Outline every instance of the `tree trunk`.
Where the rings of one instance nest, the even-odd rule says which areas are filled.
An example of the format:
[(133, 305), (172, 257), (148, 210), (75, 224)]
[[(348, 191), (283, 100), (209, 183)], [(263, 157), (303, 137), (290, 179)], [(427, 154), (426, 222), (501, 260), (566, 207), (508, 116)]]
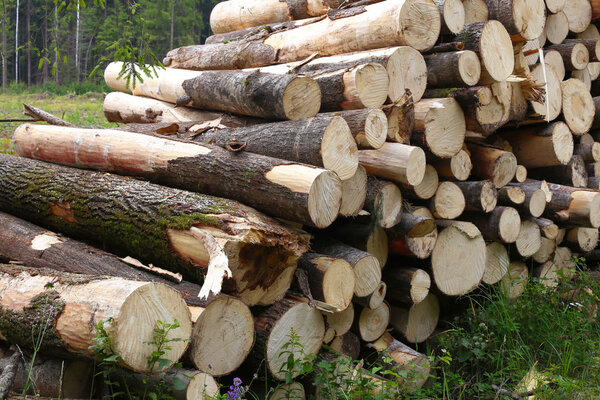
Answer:
[(464, 115), (460, 106), (454, 99), (450, 98), (444, 99), (423, 99), (415, 104), (415, 115), (416, 119), (415, 130), (412, 135), (411, 143), (427, 149), (440, 158), (450, 158), (456, 154), (461, 150), (464, 143), (465, 135)]
[(465, 198), (459, 186), (452, 182), (446, 181), (440, 183), (436, 192), (436, 193), (429, 203), (429, 207), (435, 217), (445, 219), (454, 219), (461, 215), (465, 211), (466, 202)]
[(317, 52), (322, 56), (326, 56), (364, 50), (368, 50), (392, 46), (410, 46), (420, 51), (425, 50), (433, 46), (439, 35), (440, 27), (440, 14), (434, 3), (421, 0), (416, 1), (382, 2), (366, 6), (353, 15), (343, 18), (330, 19), (330, 18), (317, 19), (312, 23), (275, 33), (266, 37), (255, 37), (246, 42), (238, 41), (225, 44), (216, 44), (200, 46), (189, 46), (171, 50), (163, 61), (165, 65), (174, 68), (199, 69), (223, 69), (257, 67), (265, 65), (301, 60)]
[[(306, 303), (285, 298), (274, 304), (255, 316), (256, 342), (251, 355), (253, 363), (257, 366), (264, 360), (268, 372), (276, 379), (285, 381), (285, 373), (281, 369), (287, 361), (288, 357), (284, 350), (292, 352), (295, 359), (299, 359), (301, 350), (303, 355), (317, 354), (321, 348), (325, 329), (322, 315), (316, 308), (312, 308)], [(287, 348), (283, 347), (289, 340), (290, 333), (292, 329), (297, 336), (297, 341), (301, 345)], [(291, 374), (293, 378), (299, 374), (300, 370), (295, 367)]]
[(501, 280), (508, 270), (510, 260), (508, 252), (505, 246), (498, 242), (491, 242), (486, 245), (486, 266), (482, 281), (483, 282), (490, 285), (497, 283)]
[(455, 182), (455, 184), (459, 187), (463, 194), (465, 199), (465, 210), (467, 211), (482, 212), (487, 213), (492, 211), (496, 207), (498, 194), (495, 185), (490, 181), (486, 180), (484, 181)]
[(465, 12), (463, 4), (461, 0), (434, 0), (434, 3), (438, 6), (442, 19), (441, 34), (458, 34), (463, 30), (465, 22)]
[(375, 309), (371, 309), (367, 307), (359, 307), (355, 308), (355, 316), (352, 331), (360, 337), (364, 341), (373, 341), (380, 337), (385, 333), (386, 329), (390, 322), (390, 306), (383, 301), (380, 306)]
[(441, 88), (469, 86), (473, 86), (479, 81), (481, 72), (481, 65), (478, 57), (474, 52), (467, 50), (465, 51), (451, 52), (432, 54), (425, 56), (425, 60), (427, 64), (427, 83), (430, 88), (435, 87)]
[(574, 135), (578, 136), (588, 132), (592, 126), (595, 110), (593, 99), (585, 84), (579, 80), (572, 78), (562, 82), (562, 111), (565, 121)]
[(545, 12), (546, 10), (546, 5), (544, 0), (532, 0), (525, 2), (514, 1), (484, 0), (488, 7), (488, 18), (491, 20), (497, 20), (501, 22), (512, 37), (513, 40), (521, 42), (538, 38), (543, 32), (546, 20)]
[(344, 259), (331, 257), (319, 253), (308, 252), (301, 257), (298, 267), (306, 272), (311, 293), (314, 299), (324, 302), (336, 308), (341, 311), (347, 308), (352, 299), (355, 288), (355, 277), (353, 274), (353, 266)]
[(468, 152), (464, 150), (461, 150), (455, 155), (449, 159), (432, 159), (431, 164), (435, 167), (439, 177), (452, 180), (465, 181), (470, 175), (472, 168), (471, 158)]
[(468, 147), (470, 152), (473, 165), (472, 175), (478, 178), (491, 180), (497, 188), (501, 188), (510, 182), (513, 178), (515, 174), (517, 166), (517, 159), (513, 153), (489, 146), (472, 143), (468, 143)]
[(216, 146), (179, 142), (132, 133), (106, 129), (98, 130), (26, 124), (19, 127), (14, 133), (15, 147), (21, 156), (71, 166), (145, 177), (152, 181), (170, 186), (237, 200), (276, 216), (323, 228), (330, 225), (337, 217), (341, 205), (342, 185), (338, 177), (331, 171), (245, 152), (240, 153), (232, 152)]
[(408, 185), (404, 184), (403, 187), (404, 192), (407, 198), (411, 199), (422, 200), (427, 200), (433, 197), (438, 189), (439, 181), (438, 175), (436, 170), (432, 165), (427, 164), (425, 169), (425, 173), (422, 181), (417, 185)]
[(31, 17), (31, 0), (27, 0), (26, 7), (26, 19), (27, 41), (27, 86), (30, 87), (31, 85), (31, 74), (32, 70), (31, 65), (31, 45), (32, 47), (31, 38), (31, 23), (30, 25)]
[[(0, 300), (0, 332), (10, 342), (30, 349), (34, 343), (33, 331), (45, 328), (45, 335), (41, 347), (43, 352), (51, 354), (77, 354), (92, 358), (95, 354), (88, 348), (95, 343), (96, 332), (94, 327), (103, 320), (112, 345), (123, 366), (137, 372), (157, 372), (174, 364), (184, 352), (191, 334), (190, 312), (178, 292), (162, 284), (124, 280), (120, 278), (94, 277), (61, 273), (52, 270), (24, 268), (13, 265), (0, 265), (0, 288), (4, 296)], [(162, 357), (171, 361), (160, 369), (148, 363), (147, 358), (154, 349), (146, 343), (153, 340), (157, 321), (172, 323), (176, 320), (181, 326), (169, 332), (167, 337), (183, 339), (177, 342), (172, 342)]]
[[(585, 227), (591, 227), (596, 228), (600, 227), (600, 192), (589, 190), (590, 189), (576, 188), (552, 183), (548, 185), (552, 195), (551, 201), (547, 203), (545, 213), (547, 217), (559, 223), (565, 223)], [(527, 181), (531, 185), (539, 185), (539, 181)]]
[(409, 267), (390, 266), (384, 270), (383, 280), (393, 289), (386, 294), (386, 299), (394, 305), (399, 303), (406, 305), (418, 304), (426, 298), (429, 293), (431, 282), (429, 274), (421, 269)]
[[(303, 237), (285, 228), (273, 220), (237, 202), (165, 187), (118, 176), (68, 168), (12, 156), (0, 156), (0, 206), (3, 210), (36, 222), (44, 226), (73, 237), (80, 237), (102, 243), (116, 251), (137, 257), (142, 261), (151, 261), (162, 267), (180, 272), (191, 280), (205, 280), (202, 296), (207, 296), (211, 292), (220, 292), (223, 276), (233, 270), (233, 276), (226, 281), (227, 292), (238, 295), (248, 304), (270, 304), (282, 296), (288, 288), (299, 256), (306, 250)], [(263, 277), (268, 272), (269, 280)]]
[(399, 188), (394, 184), (390, 182), (378, 179), (372, 176), (367, 176), (366, 199), (363, 207), (371, 213), (372, 217), (381, 228), (391, 228), (399, 223), (402, 217), (402, 194)]
[(392, 306), (390, 324), (405, 337), (408, 342), (413, 343), (420, 343), (426, 340), (434, 331), (439, 318), (439, 304), (437, 298), (434, 294), (430, 293), (423, 301), (408, 308)]
[(491, 213), (483, 214), (473, 214), (463, 217), (477, 225), (484, 239), (488, 241), (498, 241), (502, 243), (512, 243), (516, 241), (519, 234), (521, 223), (521, 219), (517, 210), (511, 207), (506, 207), (498, 206)]

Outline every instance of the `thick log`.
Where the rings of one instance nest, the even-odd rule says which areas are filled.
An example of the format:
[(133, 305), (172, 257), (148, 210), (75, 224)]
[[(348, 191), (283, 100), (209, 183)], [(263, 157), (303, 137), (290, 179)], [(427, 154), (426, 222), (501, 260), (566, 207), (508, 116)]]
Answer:
[[(349, 263), (354, 273), (354, 279), (348, 278), (348, 282), (354, 281), (353, 290), (354, 294), (359, 297), (365, 297), (376, 291), (381, 280), (381, 266), (377, 258), (368, 252), (345, 244), (334, 239), (322, 236), (317, 238), (312, 246), (312, 250), (336, 259), (344, 260)], [(345, 283), (333, 280), (331, 283), (332, 296), (336, 296), (336, 286), (340, 285), (345, 286)], [(342, 310), (347, 307), (347, 303), (345, 307), (337, 307)]]
[(384, 106), (382, 110), (386, 113), (388, 124), (387, 139), (390, 141), (405, 144), (410, 144), (411, 137), (415, 126), (415, 116), (414, 103), (407, 90), (402, 101), (389, 105)]
[(473, 86), (479, 81), (481, 72), (481, 65), (477, 55), (473, 51), (465, 50), (467, 51), (450, 52), (433, 54), (425, 56), (425, 61), (427, 64), (427, 79), (429, 87), (434, 87), (445, 88), (450, 87)]
[(324, 302), (340, 310), (346, 309), (351, 301), (355, 288), (355, 276), (353, 272), (353, 268), (345, 259), (330, 257), (320, 254), (311, 252), (307, 252), (300, 258), (298, 267), (307, 272), (309, 287), (312, 295), (314, 299)]
[(581, 135), (589, 131), (593, 122), (595, 111), (594, 103), (591, 95), (585, 84), (577, 79), (570, 78), (562, 83), (562, 111), (565, 121), (574, 135)]
[(358, 163), (358, 151), (356, 143), (345, 120), (341, 116), (323, 115), (312, 118), (295, 121), (289, 121), (249, 126), (244, 128), (211, 130), (191, 138), (195, 141), (202, 143), (212, 143), (222, 147), (227, 147), (233, 138), (245, 145), (245, 151), (322, 167), (336, 172), (342, 180), (350, 179), (355, 173)]
[(484, 239), (490, 241), (498, 241), (502, 243), (512, 243), (516, 241), (520, 231), (521, 219), (517, 210), (511, 207), (507, 207), (497, 206), (491, 213), (485, 214), (473, 214), (464, 217), (473, 222), (479, 229)]
[(400, 222), (402, 217), (402, 194), (399, 188), (394, 184), (390, 182), (378, 179), (372, 176), (367, 176), (367, 192), (365, 204), (365, 209), (370, 212), (372, 217), (381, 228), (392, 228)]
[(65, 165), (146, 177), (155, 182), (178, 188), (235, 199), (276, 216), (323, 228), (331, 224), (336, 218), (339, 211), (342, 197), (342, 183), (333, 172), (318, 168), (245, 152), (235, 153), (216, 146), (191, 143), (184, 143), (132, 133), (106, 130), (70, 128), (38, 125), (22, 125), (14, 132), (15, 150), (22, 156)]
[(546, 8), (544, 0), (526, 1), (515, 0), (511, 1), (484, 0), (488, 7), (488, 18), (491, 20), (497, 20), (502, 23), (514, 41), (521, 41), (532, 40), (539, 37), (543, 32), (546, 20), (545, 12)]
[(519, 164), (523, 165), (527, 168), (533, 168), (565, 165), (570, 161), (574, 151), (574, 144), (573, 137), (567, 125), (563, 122), (558, 121), (541, 127), (535, 126), (507, 131), (502, 134), (503, 138), (507, 140), (511, 146), (511, 150), (516, 157)]
[(495, 186), (491, 181), (486, 180), (484, 181), (478, 181), (458, 182), (454, 183), (461, 189), (465, 199), (465, 211), (471, 211), (489, 213), (496, 207), (497, 201), (497, 190)]
[[(438, 234), (432, 214), (427, 207), (415, 207), (409, 213), (405, 213), (402, 221), (410, 222), (410, 226), (394, 228), (389, 235), (389, 249), (390, 253), (404, 256), (415, 257), (419, 259), (426, 259), (430, 256), (435, 246), (437, 240)], [(423, 232), (416, 232), (418, 230)]]
[(355, 308), (355, 316), (352, 331), (358, 335), (362, 340), (367, 342), (375, 340), (385, 333), (386, 329), (390, 322), (390, 306), (383, 301), (380, 306), (374, 309), (371, 309), (367, 307), (361, 307)]
[(436, 159), (430, 162), (436, 169), (440, 177), (453, 180), (464, 181), (469, 178), (472, 168), (471, 158), (469, 153), (463, 149), (461, 150), (455, 155), (449, 159)]
[(574, 187), (587, 187), (587, 173), (584, 162), (582, 157), (578, 155), (573, 155), (570, 161), (565, 165), (532, 169), (530, 169), (530, 177), (540, 179), (542, 178), (551, 177), (552, 181)]
[(324, 313), (327, 323), (330, 327), (334, 329), (336, 336), (340, 336), (344, 335), (349, 332), (353, 323), (354, 319), (354, 308), (353, 303), (350, 303), (346, 309), (342, 311), (330, 313)]
[(576, 227), (568, 230), (565, 236), (565, 244), (575, 252), (581, 252), (588, 253), (596, 248), (599, 240), (599, 232), (597, 228), (588, 228)]
[(484, 0), (466, 0), (462, 2), (465, 12), (465, 24), (471, 24), (477, 22), (487, 21), (489, 14), (488, 8)]
[(408, 342), (413, 343), (420, 343), (426, 340), (434, 331), (439, 318), (439, 305), (437, 297), (430, 292), (423, 301), (408, 308), (391, 306), (391, 315), (390, 324), (399, 332), (403, 335)]
[(312, 23), (267, 35), (246, 42), (238, 41), (225, 44), (218, 44), (199, 46), (189, 46), (171, 50), (163, 61), (164, 65), (174, 68), (199, 69), (223, 69), (257, 67), (264, 65), (301, 60), (317, 52), (322, 56), (332, 55), (391, 46), (410, 46), (421, 51), (432, 47), (439, 36), (441, 21), (438, 9), (432, 1), (420, 0), (406, 0), (399, 2), (382, 2), (365, 6), (364, 11), (344, 18), (331, 19), (327, 18), (317, 19)]
[(472, 175), (478, 178), (491, 180), (497, 188), (501, 188), (510, 182), (513, 178), (515, 174), (517, 165), (517, 159), (513, 153), (489, 146), (472, 143), (468, 143), (468, 147), (471, 154), (471, 158), (473, 165)]
[[(296, 301), (286, 298), (272, 305), (255, 316), (256, 342), (251, 356), (253, 363), (257, 366), (262, 361), (266, 362), (266, 367), (271, 376), (279, 380), (285, 380), (285, 374), (282, 370), (283, 365), (287, 360), (287, 355), (283, 352), (285, 343), (289, 342), (289, 336), (292, 329), (298, 337), (298, 342), (301, 346), (288, 347), (287, 350), (292, 351), (295, 358), (301, 356), (300, 350), (306, 355), (318, 353), (322, 345), (325, 329), (322, 314), (315, 308), (311, 307), (308, 303)], [(295, 369), (291, 373), (293, 378), (299, 374), (300, 370)]]
[(374, 108), (368, 109), (340, 111), (329, 114), (335, 116), (341, 116), (347, 123), (351, 133), (355, 140), (359, 148), (369, 148), (378, 149), (385, 143), (388, 132), (388, 121), (386, 113), (380, 109)]
[(557, 45), (563, 42), (567, 38), (569, 31), (568, 18), (564, 12), (561, 11), (553, 14), (549, 14), (546, 21), (546, 25), (545, 29), (547, 38), (550, 43)]
[[(549, 218), (560, 223), (566, 223), (586, 227), (591, 227), (596, 228), (600, 227), (600, 192), (581, 188), (577, 188), (551, 183), (548, 185), (552, 195), (551, 201), (547, 203), (545, 214)], [(531, 184), (535, 185), (538, 181), (532, 181)]]
[[(237, 202), (165, 187), (114, 175), (78, 170), (12, 156), (0, 156), (0, 209), (73, 237), (80, 237), (102, 243), (115, 251), (139, 258), (142, 262), (151, 261), (162, 267), (180, 272), (192, 280), (206, 280), (202, 295), (220, 291), (224, 273), (233, 275), (226, 283), (228, 293), (240, 296), (247, 304), (270, 304), (283, 296), (291, 281), (298, 258), (306, 249), (304, 237), (256, 211)], [(263, 271), (271, 278), (265, 281), (262, 277)]]
[(424, 176), (422, 181), (417, 185), (412, 186), (404, 184), (403, 187), (403, 191), (408, 199), (412, 199), (423, 200), (427, 200), (434, 196), (437, 190), (439, 182), (438, 175), (436, 169), (427, 163)]
[(592, 9), (590, 1), (585, 0), (570, 0), (565, 2), (565, 5), (562, 11), (567, 15), (569, 30), (576, 33), (583, 32), (590, 24), (592, 16)]
[(491, 242), (486, 245), (486, 266), (482, 281), (483, 282), (490, 285), (494, 284), (500, 281), (505, 275), (507, 273), (510, 262), (509, 254), (506, 248), (502, 243), (496, 242)]
[(464, 143), (465, 135), (465, 127), (463, 111), (457, 101), (451, 98), (444, 99), (423, 99), (415, 104), (415, 115), (416, 119), (415, 130), (412, 134), (411, 143), (427, 149), (437, 156), (443, 158), (450, 158), (456, 154), (461, 150)]
[(540, 247), (536, 253), (532, 257), (535, 262), (542, 264), (548, 261), (553, 254), (556, 248), (556, 244), (555, 240), (549, 239), (547, 237), (541, 236), (541, 242)]
[(352, 332), (348, 332), (343, 335), (339, 336), (334, 339), (330, 346), (331, 348), (341, 354), (352, 358), (353, 359), (358, 359), (360, 355), (361, 345), (360, 339), (357, 335)]
[(350, 179), (342, 181), (342, 196), (339, 214), (343, 216), (354, 216), (358, 215), (365, 205), (365, 202), (367, 198), (368, 189), (367, 184), (367, 174), (365, 168), (359, 165), (354, 175)]
[(514, 67), (514, 59), (511, 39), (505, 27), (499, 21), (486, 21), (484, 22), (476, 22), (465, 25), (464, 30), (455, 37), (456, 41), (462, 41), (465, 45), (465, 50), (471, 50), (476, 52), (481, 62), (481, 80), (490, 82), (493, 81), (502, 81), (507, 79), (511, 73)]
[(358, 152), (359, 162), (366, 169), (368, 174), (400, 183), (412, 185), (418, 185), (423, 179), (425, 173), (426, 165), (425, 152), (419, 147), (387, 142), (380, 149), (374, 150), (362, 150)]
[(126, 79), (119, 77), (123, 63), (111, 63), (105, 70), (104, 78), (108, 86), (114, 90), (140, 95), (195, 108), (230, 112), (262, 118), (295, 120), (315, 116), (319, 110), (321, 103), (321, 93), (318, 84), (311, 78), (292, 75), (281, 75), (247, 71), (190, 71), (175, 69), (158, 70), (155, 77), (145, 77), (143, 82), (138, 82), (131, 88)]
[(345, 3), (340, 0), (323, 0), (300, 2), (289, 2), (274, 0), (263, 0), (254, 2), (250, 4), (240, 0), (229, 0), (223, 2), (217, 3), (210, 13), (210, 26), (212, 31), (217, 34), (230, 32), (261, 25), (302, 19), (319, 16), (327, 13), (328, 10), (336, 8)]
[(394, 265), (385, 269), (383, 277), (384, 281), (395, 290), (390, 290), (386, 295), (386, 299), (393, 304), (403, 304), (407, 305), (418, 304), (426, 298), (430, 291), (431, 281), (429, 274), (421, 269), (410, 267), (405, 267), (398, 265)]
[[(369, 225), (358, 223), (345, 223), (341, 224), (335, 224), (326, 231), (338, 240), (352, 247), (363, 251), (376, 258), (379, 262), (379, 268), (381, 269), (386, 265), (388, 254), (388, 238), (385, 230), (374, 225)], [(380, 276), (376, 281), (373, 279), (369, 279), (376, 287), (381, 279)], [(372, 260), (368, 263), (372, 265), (369, 270), (376, 268)], [(329, 254), (319, 247), (319, 253)], [(347, 259), (352, 266), (353, 262)]]
[(519, 255), (524, 258), (530, 257), (538, 251), (541, 245), (541, 233), (539, 227), (535, 222), (528, 220), (522, 220), (520, 227), (519, 234), (515, 242), (515, 246)]
[(455, 183), (446, 181), (440, 183), (434, 196), (430, 201), (429, 207), (433, 214), (436, 218), (453, 219), (461, 215), (465, 209), (466, 201), (461, 189)]
[(453, 296), (469, 293), (479, 285), (485, 271), (486, 259), (486, 247), (482, 234), (475, 225), (465, 222), (448, 221), (448, 226), (440, 232), (431, 257), (431, 266), (435, 283), (439, 290), (446, 295)]
[(518, 261), (513, 261), (510, 265), (507, 274), (503, 278), (501, 282), (501, 287), (509, 300), (513, 300), (519, 297), (525, 291), (529, 276), (529, 271), (527, 266), (524, 262)]
[[(83, 275), (68, 274), (46, 269), (23, 268), (13, 265), (0, 265), (0, 291), (4, 294), (0, 300), (0, 335), (9, 342), (32, 349), (34, 338), (30, 333), (36, 330), (35, 326), (48, 326), (41, 347), (42, 351), (52, 355), (76, 354), (94, 358), (94, 352), (88, 348), (95, 343), (96, 332), (94, 327), (103, 320), (113, 348), (119, 356), (119, 361), (122, 366), (137, 372), (158, 372), (173, 365), (183, 354), (191, 334), (192, 326), (189, 310), (177, 291), (159, 283), (141, 282), (109, 277), (91, 277)], [(157, 321), (168, 323), (179, 322), (180, 327), (172, 330), (167, 334), (167, 338), (180, 338), (181, 341), (172, 342), (162, 358), (170, 361), (160, 368), (156, 365), (149, 364), (147, 358), (155, 349), (147, 345), (154, 338)]]
[(464, 27), (465, 21), (465, 10), (462, 1), (458, 0), (434, 0), (434, 3), (438, 6), (442, 19), (441, 34), (457, 34), (461, 32)]

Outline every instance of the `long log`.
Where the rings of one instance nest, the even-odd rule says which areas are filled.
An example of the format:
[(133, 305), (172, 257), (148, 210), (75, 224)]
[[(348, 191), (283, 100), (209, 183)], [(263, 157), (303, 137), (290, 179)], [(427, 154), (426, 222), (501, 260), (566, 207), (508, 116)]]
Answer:
[[(99, 277), (61, 273), (53, 270), (25, 268), (2, 264), (0, 268), (0, 291), (4, 294), (0, 300), (0, 335), (10, 342), (29, 348), (33, 346), (35, 326), (48, 326), (41, 349), (50, 354), (78, 354), (93, 358), (95, 353), (88, 348), (95, 343), (95, 326), (103, 320), (114, 351), (118, 354), (121, 365), (136, 372), (158, 372), (173, 365), (183, 355), (190, 337), (192, 328), (189, 310), (177, 291), (161, 284), (126, 280), (121, 278)], [(147, 358), (155, 349), (146, 344), (153, 340), (157, 321), (172, 323), (176, 320), (181, 325), (167, 334), (167, 338), (180, 338), (181, 341), (172, 342), (162, 357), (169, 361), (165, 366), (149, 365)]]
[(449, 158), (455, 155), (462, 149), (464, 142), (466, 130), (463, 111), (457, 101), (451, 98), (444, 99), (423, 99), (415, 104), (415, 114), (416, 120), (415, 129), (412, 136), (411, 143), (427, 149), (437, 156), (443, 158)]
[(217, 146), (178, 142), (131, 133), (112, 130), (81, 129), (38, 125), (22, 125), (14, 132), (15, 150), (22, 156), (64, 165), (145, 177), (154, 182), (180, 188), (237, 200), (276, 216), (323, 228), (331, 224), (336, 218), (339, 211), (342, 197), (342, 183), (333, 172), (310, 166), (245, 152), (231, 152)]
[(512, 37), (511, 38), (516, 41), (523, 41), (532, 40), (539, 37), (543, 32), (546, 20), (545, 12), (546, 10), (546, 5), (544, 0), (525, 1), (510, 1), (484, 0), (488, 7), (488, 18), (491, 20), (497, 20), (502, 23)]
[(476, 53), (469, 50), (463, 51), (432, 54), (424, 57), (427, 64), (427, 82), (429, 87), (434, 87), (445, 88), (450, 87), (473, 86), (479, 81), (481, 72), (481, 65)]
[(381, 2), (363, 7), (365, 12), (359, 12), (347, 17), (334, 19), (325, 18), (294, 28), (246, 42), (238, 41), (225, 44), (216, 44), (200, 46), (189, 46), (171, 50), (163, 61), (164, 65), (175, 68), (198, 69), (225, 69), (255, 67), (271, 64), (301, 60), (317, 52), (323, 56), (394, 46), (410, 46), (421, 51), (432, 47), (438, 38), (441, 26), (440, 15), (436, 5), (432, 1), (420, 0), (406, 0), (399, 2)]
[(437, 324), (439, 317), (439, 305), (437, 297), (431, 292), (423, 301), (408, 308), (391, 306), (391, 317), (390, 324), (405, 337), (408, 342), (413, 343), (420, 343), (426, 340), (433, 332)]
[[(112, 249), (181, 273), (193, 280), (205, 280), (203, 296), (220, 290), (224, 275), (232, 276), (226, 283), (228, 293), (237, 295), (248, 304), (269, 304), (282, 297), (290, 285), (298, 257), (306, 250), (304, 237), (256, 211), (237, 202), (165, 187), (118, 176), (69, 168), (2, 154), (0, 158), (0, 209), (73, 237), (80, 237), (103, 244)], [(263, 271), (271, 277), (267, 282), (262, 278)]]
[(295, 120), (315, 116), (321, 107), (321, 92), (317, 83), (311, 78), (292, 75), (282, 75), (263, 73), (255, 71), (189, 71), (177, 69), (160, 70), (155, 77), (144, 77), (144, 82), (137, 82), (133, 88), (126, 79), (119, 77), (123, 64), (114, 62), (108, 65), (105, 71), (104, 77), (107, 84), (111, 89), (154, 98), (184, 106), (190, 106), (195, 108), (222, 111), (263, 118)]
[(358, 151), (356, 143), (346, 122), (342, 117), (330, 115), (320, 115), (314, 118), (292, 121), (255, 125), (242, 128), (212, 130), (193, 136), (192, 140), (202, 143), (211, 143), (223, 147), (230, 146), (233, 138), (245, 145), (245, 151), (321, 167), (334, 171), (343, 180), (349, 179), (355, 174), (358, 163)]
[(412, 185), (418, 185), (423, 179), (426, 167), (425, 154), (423, 150), (419, 147), (395, 143), (386, 142), (380, 149), (374, 150), (360, 150), (358, 155), (360, 164), (366, 169), (368, 174), (396, 182)]

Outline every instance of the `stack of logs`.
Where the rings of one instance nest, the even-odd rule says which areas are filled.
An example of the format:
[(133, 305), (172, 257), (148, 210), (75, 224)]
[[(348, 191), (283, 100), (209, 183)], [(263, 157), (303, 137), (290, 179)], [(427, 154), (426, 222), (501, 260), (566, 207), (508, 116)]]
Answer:
[[(288, 2), (276, 0), (228, 0), (217, 4), (210, 17), (214, 34), (204, 44), (171, 50), (164, 60), (165, 69), (111, 63), (105, 70), (105, 82), (115, 91), (106, 95), (104, 109), (107, 120), (127, 125), (102, 130), (50, 125), (22, 125), (13, 136), (19, 157), (0, 155), (0, 210), (0, 260), (9, 264), (0, 265), (0, 339), (28, 346), (28, 330), (44, 316), (40, 304), (53, 306), (50, 354), (89, 356), (94, 323), (113, 317), (108, 331), (125, 367), (141, 373), (147, 371), (145, 343), (157, 320), (178, 320), (182, 326), (172, 336), (191, 340), (176, 345), (168, 356), (174, 363), (186, 351), (188, 398), (202, 398), (195, 390), (216, 391), (216, 378), (258, 366), (264, 357), (271, 380), (284, 380), (282, 348), (293, 329), (306, 353), (318, 354), (324, 342), (340, 353), (356, 358), (387, 349), (399, 369), (410, 369), (417, 377), (406, 384), (423, 385), (429, 369), (426, 357), (403, 343), (422, 343), (435, 331), (440, 313), (439, 299), (466, 294), (483, 285), (500, 285), (511, 299), (519, 297), (531, 276), (550, 286), (573, 273), (572, 254), (595, 254), (600, 222), (600, 127), (600, 42), (590, 0), (385, 0)], [(152, 75), (132, 84), (124, 75), (145, 70)], [(0, 362), (9, 363), (10, 350)]]

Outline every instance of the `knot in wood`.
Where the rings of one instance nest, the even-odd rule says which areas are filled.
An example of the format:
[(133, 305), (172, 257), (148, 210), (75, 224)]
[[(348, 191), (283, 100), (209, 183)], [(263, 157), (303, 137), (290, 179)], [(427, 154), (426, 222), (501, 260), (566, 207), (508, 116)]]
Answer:
[(238, 152), (243, 151), (246, 147), (247, 146), (246, 142), (241, 142), (236, 139), (237, 138), (232, 138), (230, 139), (229, 139), (225, 147), (228, 150), (232, 152)]

